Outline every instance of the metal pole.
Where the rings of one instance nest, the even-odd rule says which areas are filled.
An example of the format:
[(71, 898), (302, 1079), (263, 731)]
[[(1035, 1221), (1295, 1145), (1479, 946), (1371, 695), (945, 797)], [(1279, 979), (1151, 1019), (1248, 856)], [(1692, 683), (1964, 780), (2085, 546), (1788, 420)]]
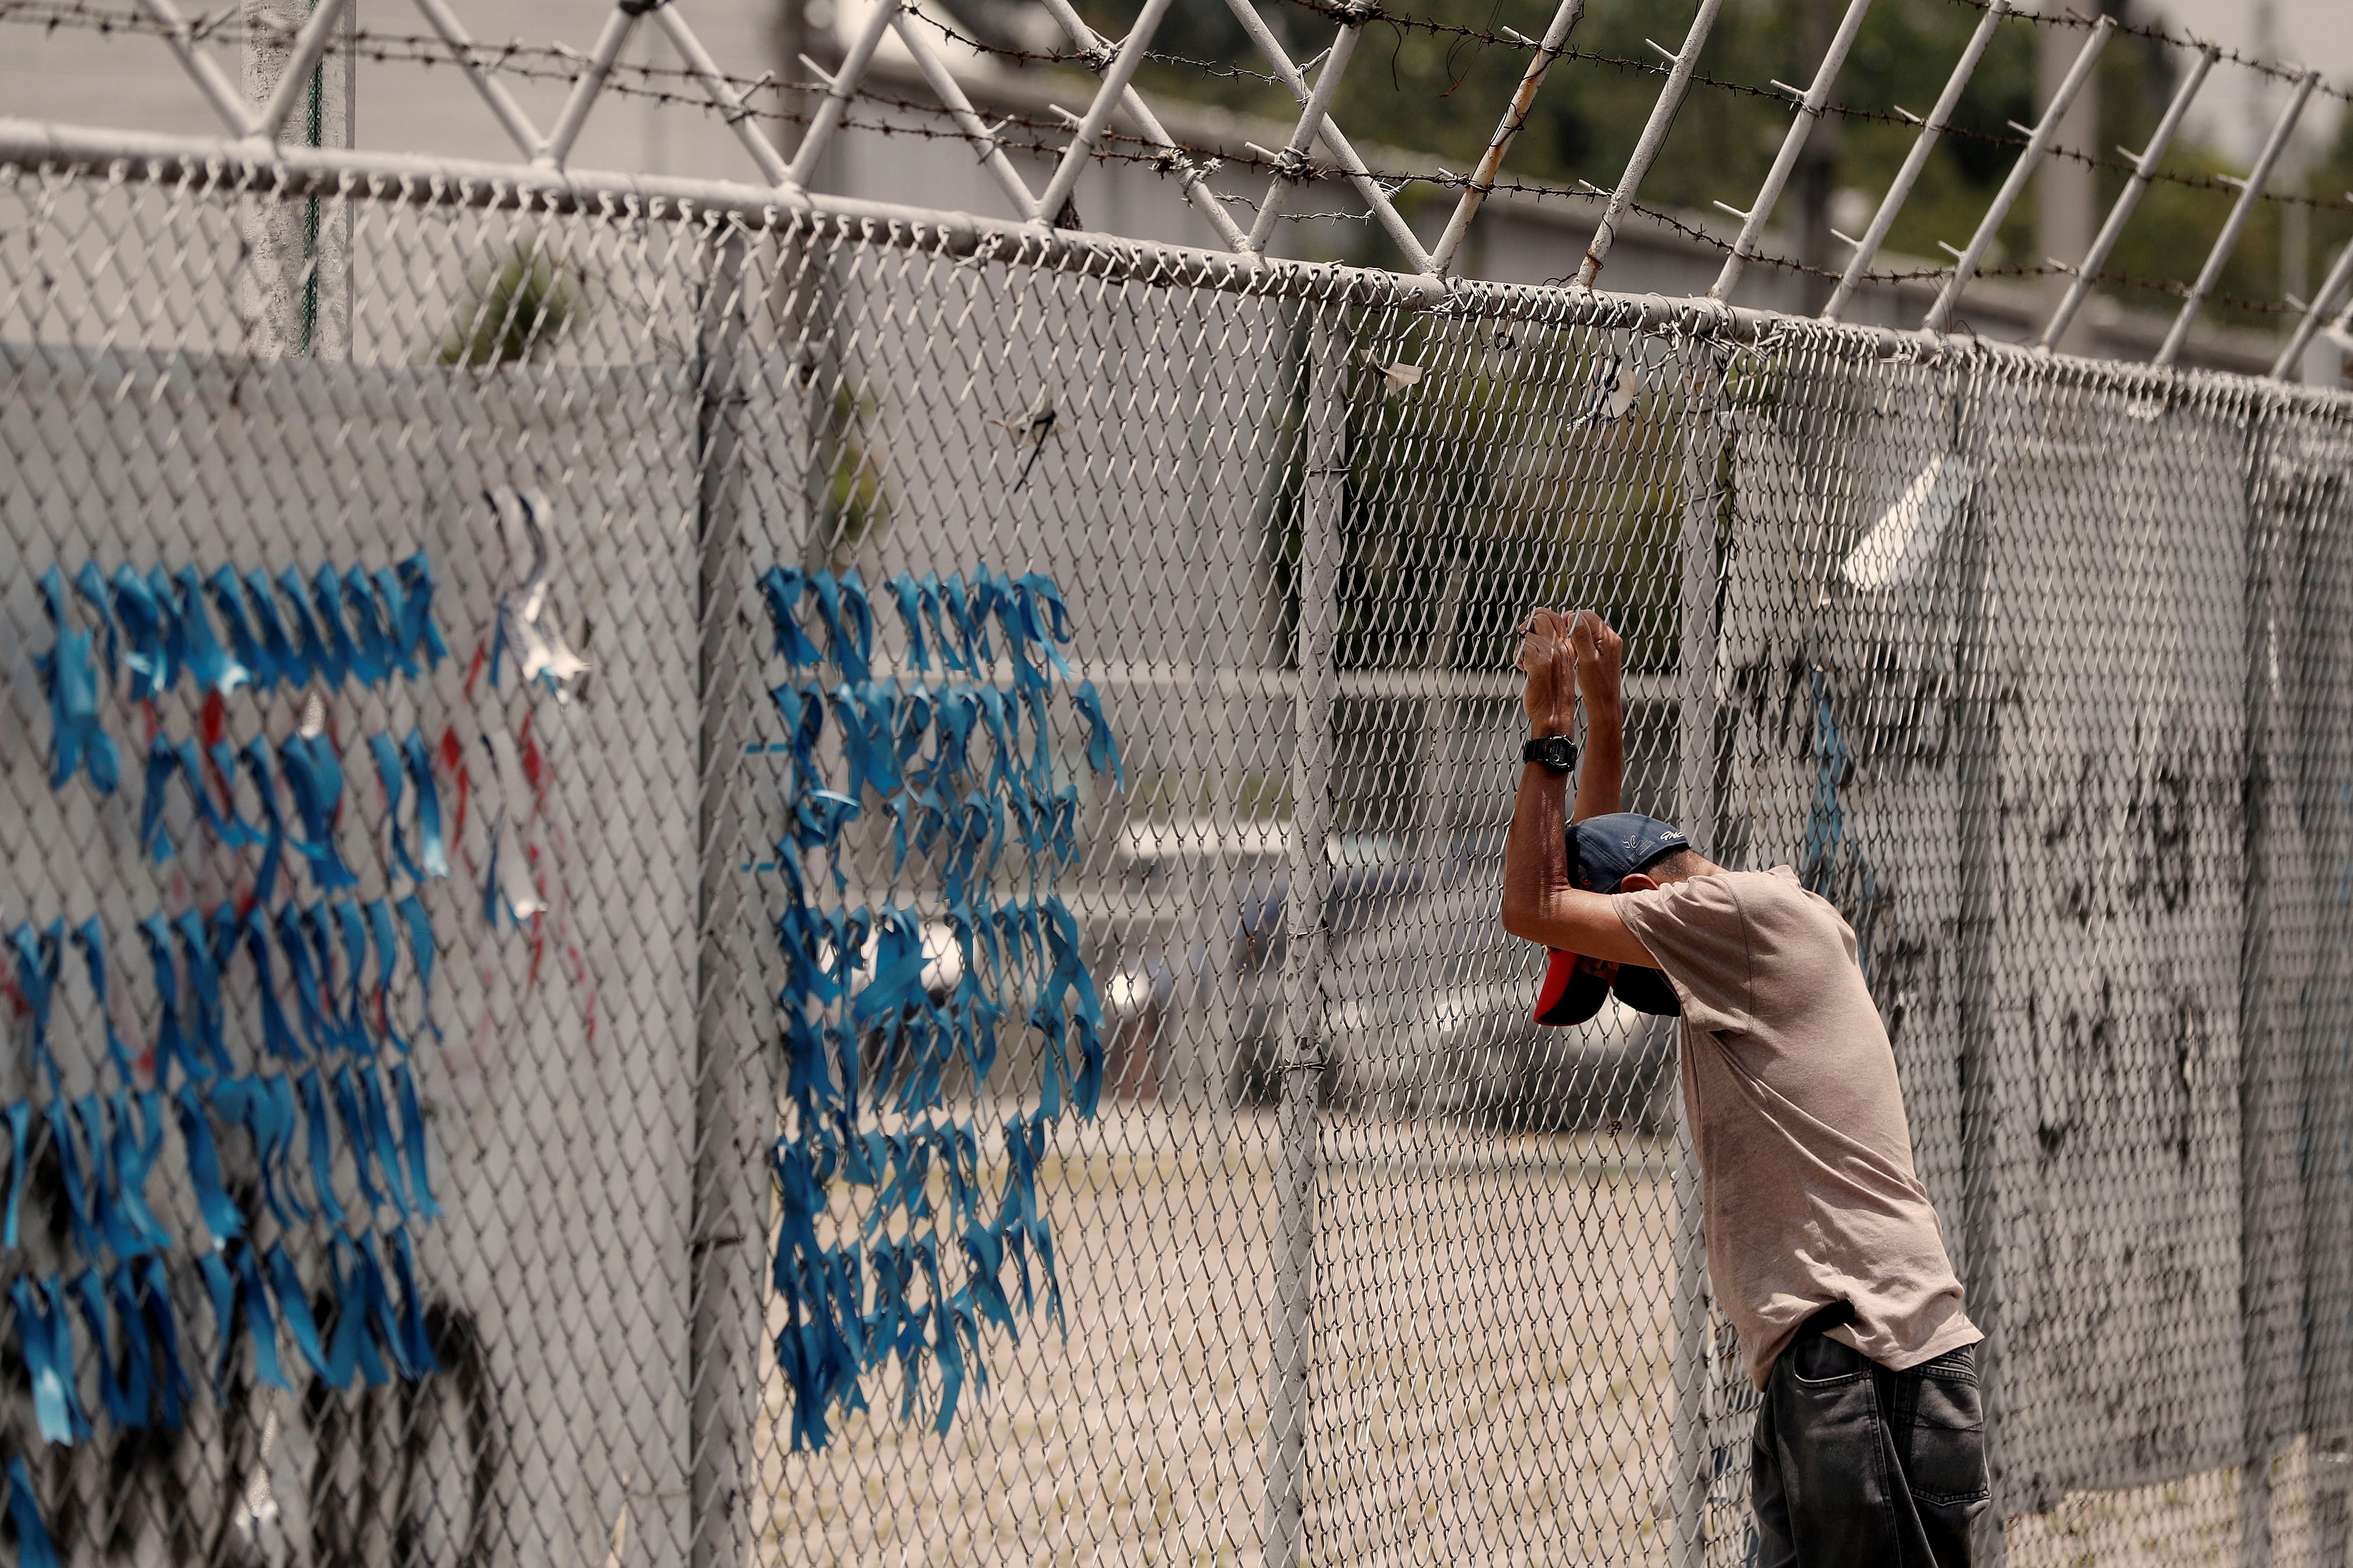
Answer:
[(849, 110), (849, 99), (882, 42), (882, 31), (899, 18), (899, 0), (882, 0), (866, 14), (866, 21), (830, 82), (826, 82), (826, 99), (819, 103), (790, 167), (784, 172), (784, 179), (797, 190), (807, 186), (818, 163)]
[[(1683, 831), (1703, 854), (1715, 848), (1718, 561), (1725, 437), (1715, 418), (1722, 371), (1714, 344), (1704, 338), (1695, 342), (1685, 374), (1691, 378), (1684, 427), (1679, 695), (1680, 816)], [(1706, 1410), (1710, 1300), (1703, 1226), (1700, 1173), (1686, 1108), (1679, 1092), (1675, 1205), (1672, 1450), (1668, 1480), (1672, 1508), (1672, 1568), (1701, 1568), (1704, 1556), (1704, 1509), (1711, 1469)]]
[(1312, 303), (1304, 439), (1291, 833), (1289, 837), (1286, 942), (1277, 1059), (1282, 1075), (1279, 1115), (1278, 1214), (1268, 1387), (1262, 1552), (1263, 1568), (1298, 1568), (1303, 1558), (1303, 1485), (1308, 1368), (1312, 1352), (1314, 1232), (1318, 1154), (1317, 1103), (1324, 1075), (1322, 989), (1324, 952), (1324, 903), (1330, 875), (1325, 815), (1332, 686), (1328, 669), (1336, 616), (1334, 600), (1346, 477), (1345, 419), (1350, 334), (1345, 306), (1329, 301)]
[(2090, 79), (2099, 56), (2116, 29), (2115, 17), (2102, 16), (2030, 135), (2029, 141), (1967, 247), (1957, 256), (1955, 268), (1922, 324), (1925, 331), (1943, 331), (1984, 254), (2052, 142), (2070, 104)]
[[(2269, 379), (2284, 380), (2291, 369), (2297, 366), (2324, 314), (2349, 278), (2353, 278), (2353, 243), (2348, 243), (2340, 252), (2300, 321), (2268, 373)], [(2353, 192), (2348, 192), (2348, 200), (2353, 200)]]
[(2252, 173), (2242, 184), (2241, 195), (2153, 363), (2159, 366), (2170, 366), (2185, 342), (2193, 321), (2220, 277), (2279, 159), (2292, 137), (2294, 129), (2319, 79), (2319, 72), (2309, 72), (2300, 79), (2273, 128)]
[(1676, 1098), (1676, 1160), (1672, 1184), (1676, 1211), (1674, 1264), (1672, 1447), (1669, 1479), (1672, 1513), (1668, 1561), (1672, 1568), (1702, 1568), (1705, 1561), (1705, 1509), (1711, 1467), (1706, 1415), (1707, 1383), (1711, 1373), (1708, 1342), (1712, 1301), (1706, 1268), (1700, 1175), (1690, 1114), (1679, 1087)]
[(748, 238), (729, 222), (712, 237), (697, 344), (699, 717), (698, 897), (692, 1215), (689, 1238), (690, 1562), (697, 1568), (742, 1562), (743, 1479), (751, 1431), (752, 1345), (761, 1313), (757, 1277), (746, 1253), (765, 1229), (765, 1147), (773, 1133), (773, 1089), (761, 1085), (766, 1058), (744, 981), (744, 944), (758, 925), (744, 909), (741, 753), (759, 662), (746, 596), (753, 575), (743, 534), (740, 359), (744, 341)]
[[(354, 355), (358, 321), (353, 287), (354, 216), (350, 203), (343, 199), (324, 211), (311, 208), (313, 298), (310, 312), (314, 326), (311, 352), (348, 359)], [(341, 141), (344, 146), (356, 146), (357, 33), (358, 0), (351, 0), (342, 7), (334, 41), (341, 52), (333, 68), (322, 62), (312, 68), (314, 103), (321, 114), (322, 130), (329, 112), (341, 120)], [(331, 80), (340, 92), (330, 90)]]
[[(2299, 473), (2299, 435), (2276, 402), (2257, 402), (2247, 424), (2245, 463), (2242, 802), (2242, 892), (2238, 1063), (2242, 1374), (2241, 1564), (2259, 1568), (2273, 1562), (2273, 1461), (2301, 1433), (2312, 1433), (2310, 1335), (2316, 1321), (2303, 1245), (2310, 1202), (2323, 1183), (2315, 1148), (2302, 1137), (2307, 1115), (2296, 1013), (2311, 994), (2316, 881), (2311, 858), (2313, 823), (2300, 812), (2295, 789), (2294, 710), (2298, 650), (2290, 639), (2297, 595), (2313, 586), (2312, 546), (2327, 536), (2313, 492), (2335, 482), (2334, 464)], [(2323, 784), (2333, 795), (2343, 788), (2341, 775)], [(2340, 1316), (2341, 1300), (2321, 1311)]]
[(2242, 1568), (2262, 1568), (2270, 1559), (2269, 1327), (2266, 1311), (2273, 1283), (2262, 1276), (2267, 1250), (2260, 1245), (2267, 1197), (2269, 1076), (2277, 1044), (2270, 995), (2270, 844), (2272, 675), (2279, 651), (2274, 636), (2273, 542), (2266, 469), (2267, 416), (2259, 403), (2249, 420), (2245, 460), (2244, 606), (2241, 861), (2242, 875), (2239, 1027), (2241, 1211), (2240, 1229), (2242, 1327), (2242, 1467), (2239, 1489)]
[[(1691, 85), (1692, 72), (1699, 68), (1699, 55), (1715, 24), (1716, 13), (1724, 9), (1724, 0), (1700, 0), (1699, 14), (1692, 18), (1691, 30), (1683, 35), (1683, 53), (1667, 57), (1675, 62), (1659, 90), (1659, 100), (1651, 106), (1651, 118), (1643, 122), (1641, 138), (1634, 143), (1634, 155), (1626, 160), (1626, 169), (1593, 231), (1593, 242), (1585, 247), (1585, 261), (1577, 268), (1577, 287), (1590, 289), (1618, 237), (1618, 221), (1634, 203), (1634, 197), (1675, 122), (1675, 110), (1683, 107), (1683, 89)], [(1650, 47), (1666, 54), (1653, 42)]]
[(1037, 222), (1054, 225), (1113, 109), (1119, 104), (1149, 47), (1151, 38), (1169, 7), (1172, 0), (1148, 0), (1129, 30), (1038, 203), (1033, 216)]
[[(320, 0), (298, 34), (280, 70), (276, 87), (256, 117), (252, 137), (265, 142), (274, 141), (311, 88), (310, 77), (331, 46), (339, 41), (335, 35), (346, 30), (346, 14), (352, 0)], [(350, 62), (346, 58), (343, 67), (347, 73)]]
[(599, 37), (565, 102), (543, 152), (533, 162), (544, 167), (560, 169), (567, 160), (588, 113), (635, 28), (639, 14), (632, 4), (617, 5), (607, 17)]
[(1835, 321), (1868, 271), (1934, 147), (1947, 126), (1964, 91), (2009, 6), (2009, 0), (1989, 0), (1987, 8), (1964, 51), (1956, 63), (1942, 91), (1861, 240), (1855, 242), (1855, 254), (1820, 314), (1822, 321)]
[(1759, 243), (1766, 226), (1819, 118), (1871, 4), (1871, 0), (1852, 0), (1806, 93), (1800, 100), (1790, 127), (1750, 209), (1743, 215), (1743, 227), (1708, 297), (1719, 300), (1727, 300)]
[(899, 0), (878, 0), (838, 70), (828, 81), (822, 100), (785, 174), (784, 182), (796, 189), (805, 188), (809, 183), (825, 151), (846, 114), (850, 97), (861, 79), (879, 45), (884, 29), (899, 20)]
[[(332, 193), (294, 192), (267, 184), (240, 204), (240, 225), (255, 262), (237, 278), (239, 306), (268, 353), (292, 357), (343, 359), (351, 352), (351, 208)], [(246, 142), (254, 155), (275, 162), (280, 155), (279, 139), (303, 149), (350, 148), (354, 139), (354, 0), (318, 0), (318, 10), (302, 12), (306, 0), (247, 0), (244, 9), (243, 75), (246, 93), (262, 108)]]
[[(1037, 199), (1006, 155), (993, 132), (981, 118), (960, 86), (908, 16), (892, 5), (892, 27), (958, 128), (975, 146), (983, 163), (1024, 220), (1037, 208)], [(837, 73), (836, 83), (843, 82), (845, 77)]]
[[(1959, 596), (1955, 654), (1957, 711), (1956, 761), (1957, 880), (1956, 931), (1956, 1023), (1962, 1175), (1959, 1263), (1968, 1313), (1986, 1337), (1978, 1350), (1978, 1371), (1993, 1504), (1977, 1525), (1977, 1555), (1986, 1568), (2000, 1568), (2002, 1547), (2001, 1343), (2000, 1136), (2001, 1130), (1998, 1042), (1995, 1030), (2002, 868), (2000, 833), (2001, 757), (1999, 680), (2004, 659), (1994, 643), (1997, 542), (1976, 486), (1964, 499), (1959, 517)], [(1955, 372), (1953, 454), (1974, 463), (1987, 445), (1978, 397), (1983, 359), (1972, 353)]]
[(1493, 137), (1437, 246), (1430, 252), (1429, 271), (1442, 276), (1467, 234), (1470, 223), (1493, 185), (1510, 145), (1525, 124), (1536, 92), (1584, 10), (1586, 0), (1562, 0)]
[[(723, 79), (721, 69), (675, 5), (663, 5), (653, 11), (656, 26), (662, 30), (763, 175), (773, 185), (783, 186), (792, 183), (785, 158), (754, 122), (749, 107), (751, 96), (764, 84), (756, 83), (739, 92)], [(879, 26), (871, 26), (869, 30), (879, 34)]]
[[(2344, 786), (2353, 773), (2353, 738), (2338, 717), (2353, 707), (2353, 646), (2341, 633), (2353, 613), (2353, 553), (2341, 528), (2300, 529), (2298, 560), (2289, 588), (2292, 700), (2288, 723), (2295, 753), (2298, 816), (2311, 879), (2302, 896), (2311, 901), (2310, 984), (2303, 987), (2298, 1008), (2299, 1143), (2308, 1153), (2300, 1252), (2306, 1302), (2353, 1302), (2353, 1253), (2344, 1243), (2353, 1232), (2353, 1043), (2343, 1027), (2353, 1004), (2353, 905), (2328, 895), (2353, 876), (2353, 794)], [(2348, 1481), (2353, 1481), (2348, 1427), (2353, 1427), (2353, 1319), (2341, 1310), (2304, 1313), (2299, 1360), (2311, 1489), (2311, 1568), (2348, 1568)], [(2311, 482), (2325, 468), (2306, 458), (2299, 478), (2306, 509), (2328, 493)]]
[(1329, 48), (1309, 100), (1304, 106), (1291, 138), (1276, 161), (1276, 170), (1243, 247), (1253, 253), (1263, 251), (1291, 186), (1303, 168), (1305, 149), (1313, 142), (1318, 127), (1324, 123), (1344, 72), (1363, 30), (1360, 24), (1345, 25)]
[[(1243, 249), (1243, 234), (1208, 182), (1202, 164), (1182, 149), (1131, 83), (1123, 90), (1122, 107), (1147, 139), (1176, 157), (1175, 171), (1188, 197), (1223, 242), (1235, 250)], [(1081, 50), (1107, 57), (1111, 47), (1078, 13), (1069, 0), (1040, 0), (1046, 9), (1064, 29)]]
[(2066, 293), (2035, 343), (2037, 350), (2050, 350), (2061, 341), (2146, 190), (2217, 57), (2218, 46), (2209, 44), (2200, 48), (2195, 65), (2179, 88), (2144, 151), (2137, 156), (2135, 170), (2080, 266)]
[[(1418, 273), (1430, 271), (1430, 257), (1414, 234), (1344, 134), (1327, 117), (1318, 132), (1335, 158), (1349, 174), (1352, 185), (1368, 203), (1376, 217)], [(1304, 79), (1289, 58), (1279, 38), (1257, 13), (1250, 0), (1226, 0), (1229, 9), (1300, 103), (1305, 104), (1311, 95)]]

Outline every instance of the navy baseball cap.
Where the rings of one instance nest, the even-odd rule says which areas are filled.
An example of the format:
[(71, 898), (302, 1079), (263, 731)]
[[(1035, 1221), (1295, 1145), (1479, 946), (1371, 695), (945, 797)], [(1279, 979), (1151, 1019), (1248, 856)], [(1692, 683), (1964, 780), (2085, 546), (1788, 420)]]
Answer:
[[(1689, 847), (1688, 837), (1672, 825), (1639, 814), (1616, 812), (1568, 825), (1565, 835), (1570, 881), (1580, 889), (1605, 894), (1617, 892), (1622, 879), (1670, 854)], [(1663, 974), (1656, 969), (1620, 964), (1613, 983), (1580, 965), (1577, 954), (1552, 949), (1534, 1014), (1536, 1023), (1552, 1026), (1569, 1026), (1592, 1019), (1611, 989), (1630, 1007), (1653, 1015), (1680, 1016), (1680, 1002)]]

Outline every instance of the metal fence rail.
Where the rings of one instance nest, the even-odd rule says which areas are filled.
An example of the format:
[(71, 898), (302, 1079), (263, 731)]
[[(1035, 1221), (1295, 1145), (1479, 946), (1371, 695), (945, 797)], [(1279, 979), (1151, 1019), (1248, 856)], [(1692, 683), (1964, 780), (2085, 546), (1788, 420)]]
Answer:
[[(1988, 1331), (1998, 1506), (1987, 1544), (2011, 1562), (2344, 1562), (2353, 1346), (2348, 950), (2348, 408), (2339, 396), (1567, 289), (1434, 289), (1388, 274), (1231, 259), (809, 197), (765, 210), (721, 190), (403, 168), (397, 159), (165, 145), (127, 162), (19, 126), (0, 151), (0, 658), (7, 663), (0, 880), (20, 1048), (11, 1059), (9, 1507), (22, 1560), (179, 1562), (1746, 1562), (1746, 1384), (1706, 1282), (1667, 1037), (1631, 1014), (1540, 1034), (1528, 1020), (1535, 966), (1493, 920), (1517, 731), (1509, 628), (1533, 602), (1599, 605), (1630, 643), (1630, 794), (1728, 865), (1790, 865), (1847, 913), (1896, 1044), (1919, 1165)], [(309, 275), (345, 338), (332, 355), (288, 346)], [(329, 235), (348, 282), (294, 251)]]

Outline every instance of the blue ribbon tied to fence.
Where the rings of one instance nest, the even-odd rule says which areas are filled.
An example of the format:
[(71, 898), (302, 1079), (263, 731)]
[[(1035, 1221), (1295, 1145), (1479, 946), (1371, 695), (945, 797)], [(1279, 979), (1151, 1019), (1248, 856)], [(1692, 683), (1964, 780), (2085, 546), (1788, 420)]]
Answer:
[[(1103, 1014), (1076, 916), (1052, 889), (1053, 878), (1078, 856), (1078, 785), (1055, 775), (1053, 695), (1060, 688), (1082, 731), (1087, 768), (1124, 790), (1125, 771), (1103, 698), (1069, 662), (1075, 617), (1054, 580), (1044, 573), (898, 574), (886, 585), (905, 638), (897, 675), (877, 657), (865, 593), (857, 577), (778, 565), (760, 575), (777, 657), (792, 673), (769, 690), (783, 740), (763, 749), (786, 754), (786, 829), (776, 846), (787, 902), (774, 921), (785, 962), (780, 1034), (794, 1126), (773, 1154), (781, 1215), (770, 1279), (786, 1308), (774, 1349), (794, 1394), (793, 1446), (825, 1447), (841, 1417), (867, 1409), (861, 1377), (890, 1363), (901, 1376), (900, 1418), (927, 1408), (937, 1431), (948, 1431), (968, 1390), (987, 1388), (987, 1332), (1018, 1339), (1020, 1316), (1040, 1310), (1061, 1324), (1063, 1302), (1039, 1178), (1051, 1127), (1067, 1110), (1092, 1118), (1107, 1076)], [(915, 854), (937, 870), (941, 916), (927, 920), (920, 900), (875, 908), (813, 908), (799, 856), (825, 851), (838, 892), (848, 886), (844, 844), (872, 795), (891, 816), (894, 888)], [(1001, 1035), (1016, 1020), (1038, 1041), (1041, 1075), (1036, 1109), (1005, 1121), (1003, 1181), (986, 1204), (980, 1139), (971, 1121), (941, 1116), (952, 1095), (982, 1093), (999, 1068)], [(994, 892), (1002, 858), (1014, 846), (1027, 896), (1006, 899)], [(831, 1194), (843, 1186), (864, 1194), (842, 1215)], [(1012, 684), (991, 680), (1001, 646)], [(985, 768), (970, 753), (975, 734), (988, 739)]]
[[(48, 1443), (86, 1441), (98, 1416), (124, 1429), (179, 1427), (191, 1398), (167, 1258), (177, 1243), (149, 1196), (173, 1116), (201, 1230), (189, 1236), (194, 1268), (214, 1310), (213, 1380), (221, 1395), (240, 1340), (251, 1342), (254, 1375), (282, 1390), (304, 1369), (335, 1389), (438, 1370), (408, 1220), (436, 1218), (424, 1102), (393, 1005), (405, 933), (422, 1026), (439, 1037), (432, 1015), (433, 925), (417, 897), (336, 898), (357, 880), (334, 841), (346, 784), (334, 742), (313, 727), (280, 742), (174, 740), (152, 710), (138, 846), (160, 861), (201, 835), (221, 848), (264, 850), (255, 885), (239, 898), (138, 920), (158, 999), (153, 1051), (135, 1055), (118, 1029), (103, 922), (19, 924), (0, 943), (26, 1017), (24, 1073), (47, 1096), (7, 1104), (6, 1247), (21, 1246), (27, 1184), (47, 1183), (67, 1263), (58, 1274), (19, 1273), (6, 1291), (37, 1432)], [(82, 566), (69, 586), (53, 566), (39, 584), (57, 642), (38, 658), (52, 721), (52, 785), (86, 773), (102, 793), (118, 784), (119, 759), (99, 712), (103, 692), (151, 704), (189, 680), (204, 697), (208, 734), (224, 699), (246, 688), (417, 679), (448, 655), (432, 618), (430, 567), (422, 554), (391, 567), (265, 575)], [(385, 799), (391, 865), (415, 887), (449, 871), (438, 787), (421, 731), (367, 742)], [(105, 1043), (103, 1067), (66, 1071), (52, 1038), (69, 940), (79, 953)], [(277, 901), (277, 871), (290, 827), (276, 797), (280, 772), (295, 813), (296, 845), (327, 898), (308, 907)], [(57, 1562), (20, 1458), (9, 1464), (11, 1522), (25, 1563)], [(335, 1184), (340, 1131), (368, 1205), (397, 1215), (391, 1234), (344, 1234), (354, 1215)], [(255, 1005), (262, 1061), (241, 1075), (232, 1068), (230, 1007)], [(316, 1218), (331, 1231), (316, 1280), (305, 1281), (295, 1237)], [(277, 984), (291, 976), (301, 1028), (289, 1018)], [(229, 1164), (242, 1185), (233, 1196), (221, 1141), (244, 1133)], [(64, 1084), (88, 1073), (95, 1090), (69, 1096)], [(182, 789), (193, 816), (165, 820)], [(855, 647), (858, 620), (843, 612), (845, 646)], [(281, 1330), (298, 1363), (280, 1359)]]
[(94, 654), (93, 634), (70, 623), (62, 574), (53, 565), (39, 579), (44, 606), (57, 636), (51, 649), (35, 658), (51, 715), (50, 788), (60, 788), (78, 773), (85, 773), (99, 793), (111, 795), (120, 784), (121, 760), (113, 741), (101, 725), (98, 706), (99, 680)]

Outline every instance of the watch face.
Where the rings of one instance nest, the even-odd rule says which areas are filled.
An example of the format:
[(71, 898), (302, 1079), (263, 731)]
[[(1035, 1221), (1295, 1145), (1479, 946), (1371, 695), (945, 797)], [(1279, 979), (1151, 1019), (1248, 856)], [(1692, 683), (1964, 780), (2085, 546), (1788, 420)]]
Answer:
[(1574, 746), (1566, 737), (1548, 737), (1542, 744), (1541, 761), (1548, 770), (1557, 773), (1566, 773), (1574, 766)]

